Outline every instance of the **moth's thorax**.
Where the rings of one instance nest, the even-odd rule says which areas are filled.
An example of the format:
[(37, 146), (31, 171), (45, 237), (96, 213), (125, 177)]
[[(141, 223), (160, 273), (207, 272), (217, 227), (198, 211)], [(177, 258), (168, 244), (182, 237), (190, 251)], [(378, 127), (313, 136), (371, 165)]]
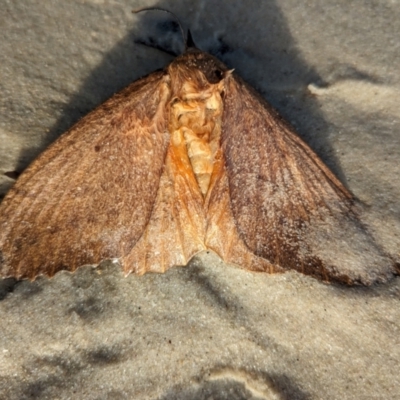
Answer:
[(209, 84), (204, 85), (204, 81), (199, 85), (198, 79), (184, 79), (180, 86), (173, 87), (172, 96), (169, 106), (169, 131), (171, 135), (171, 144), (179, 154), (185, 168), (188, 168), (192, 170), (202, 194), (205, 197), (209, 188), (215, 160), (216, 154), (220, 147), (221, 123), (221, 119), (223, 108), (223, 104), (221, 96), (224, 86), (224, 81), (214, 84)]

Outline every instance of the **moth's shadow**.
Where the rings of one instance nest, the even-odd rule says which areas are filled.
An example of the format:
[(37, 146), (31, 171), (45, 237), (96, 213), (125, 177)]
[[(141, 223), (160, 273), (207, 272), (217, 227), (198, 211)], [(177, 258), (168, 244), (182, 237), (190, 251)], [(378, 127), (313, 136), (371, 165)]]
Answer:
[[(333, 153), (327, 135), (328, 127), (318, 108), (317, 100), (307, 95), (307, 84), (312, 83), (321, 83), (321, 79), (317, 72), (303, 60), (296, 47), (285, 18), (275, 1), (270, 0), (260, 3), (253, 1), (244, 3), (240, 0), (228, 2), (219, 2), (217, 6), (211, 2), (203, 2), (197, 6), (184, 0), (160, 1), (155, 6), (172, 11), (180, 18), (186, 28), (190, 28), (197, 46), (217, 56), (255, 88), (290, 122), (295, 126), (297, 131), (344, 183), (345, 179), (338, 162)], [(146, 12), (138, 15), (131, 31), (108, 52), (100, 64), (83, 83), (77, 94), (71, 98), (61, 117), (48, 133), (39, 149), (26, 149), (20, 156), (16, 171), (22, 171), (42, 151), (83, 116), (121, 89), (140, 77), (165, 66), (174, 58), (168, 52), (177, 52), (183, 47), (180, 32), (176, 25), (169, 23), (174, 20), (172, 16), (161, 12)], [(165, 48), (165, 52), (150, 48), (136, 42), (146, 42)]]

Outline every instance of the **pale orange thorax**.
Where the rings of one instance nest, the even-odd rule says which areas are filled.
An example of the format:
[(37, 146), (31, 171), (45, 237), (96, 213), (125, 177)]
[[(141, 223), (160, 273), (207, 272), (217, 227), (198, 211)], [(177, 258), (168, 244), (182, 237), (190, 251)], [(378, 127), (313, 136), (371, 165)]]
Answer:
[(216, 153), (220, 147), (221, 125), (221, 119), (223, 108), (223, 104), (221, 96), (223, 89), (223, 81), (216, 84), (209, 84), (205, 87), (199, 88), (198, 82), (195, 80), (185, 80), (182, 85), (174, 94), (170, 106), (169, 131), (171, 135), (171, 145), (181, 149), (181, 158), (188, 160), (187, 167), (191, 168), (195, 177), (200, 190), (204, 199), (210, 186), (211, 176), (213, 172)]

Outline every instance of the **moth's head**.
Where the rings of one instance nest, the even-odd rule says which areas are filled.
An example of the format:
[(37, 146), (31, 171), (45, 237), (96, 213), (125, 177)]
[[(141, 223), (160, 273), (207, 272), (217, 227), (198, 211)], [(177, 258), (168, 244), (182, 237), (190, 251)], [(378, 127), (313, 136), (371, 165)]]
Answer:
[(170, 77), (171, 86), (173, 91), (177, 94), (180, 92), (182, 87), (190, 85), (193, 89), (193, 92), (202, 92), (207, 91), (211, 88), (217, 86), (222, 87), (224, 78), (228, 76), (231, 73), (223, 63), (213, 56), (194, 47), (188, 47), (184, 53), (176, 58), (167, 68), (167, 72)]
[(197, 70), (202, 72), (202, 73), (209, 83), (214, 84), (220, 82), (225, 76), (229, 69), (219, 60), (215, 57), (207, 53), (202, 51), (195, 47), (188, 47), (186, 51), (180, 56), (175, 59), (171, 66), (176, 67), (180, 69), (187, 70), (189, 74)]

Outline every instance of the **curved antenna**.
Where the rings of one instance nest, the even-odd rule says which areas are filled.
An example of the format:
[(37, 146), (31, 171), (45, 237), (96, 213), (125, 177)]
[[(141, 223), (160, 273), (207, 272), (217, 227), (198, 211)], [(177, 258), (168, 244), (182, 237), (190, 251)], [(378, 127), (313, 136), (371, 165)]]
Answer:
[(188, 30), (186, 44), (186, 51), (189, 48), (195, 48), (197, 47), (196, 44), (195, 44), (190, 30)]
[(172, 12), (168, 10), (162, 8), (154, 7), (144, 7), (146, 8), (141, 8), (136, 10), (132, 10), (132, 13), (136, 14), (141, 12), (150, 11), (160, 11), (165, 12), (173, 16), (177, 22), (179, 26), (184, 43), (185, 48), (185, 52), (187, 50), (188, 46), (187, 39), (186, 39), (182, 25), (178, 17)]

